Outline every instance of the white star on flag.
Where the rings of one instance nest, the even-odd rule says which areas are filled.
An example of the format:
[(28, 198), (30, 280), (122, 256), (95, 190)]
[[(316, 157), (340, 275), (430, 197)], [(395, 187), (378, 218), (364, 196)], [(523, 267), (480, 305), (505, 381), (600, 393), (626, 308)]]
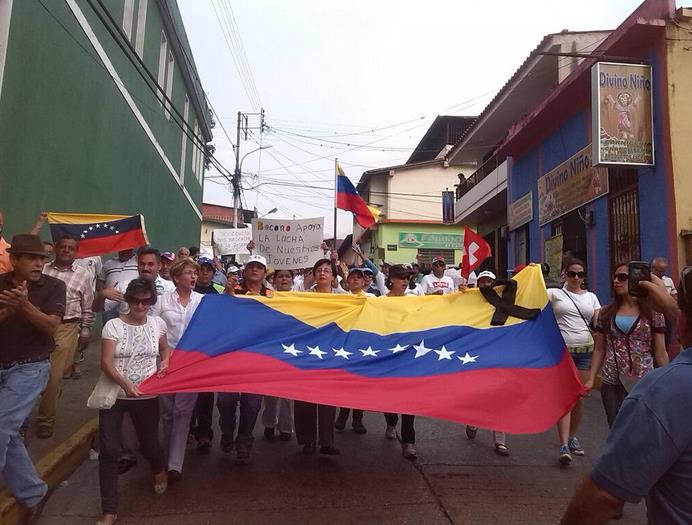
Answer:
[(413, 345), (413, 347), (416, 351), (415, 359), (419, 357), (424, 356), (428, 353), (434, 349), (425, 347), (424, 341), (423, 339), (419, 345)]
[(363, 357), (370, 356), (376, 357), (379, 352), (379, 350), (373, 350), (371, 346), (370, 346), (366, 349), (360, 349), (358, 350), (362, 353)]
[(451, 356), (456, 352), (454, 351), (447, 351), (444, 345), (440, 350), (434, 350), (434, 352), (438, 354), (438, 361), (444, 359), (451, 360), (452, 358)]
[(307, 347), (309, 351), (309, 355), (314, 355), (318, 357), (319, 359), (323, 359), (323, 355), (327, 354), (327, 352), (320, 350), (319, 346), (312, 347), (308, 346)]
[(93, 227), (91, 226), (89, 226), (89, 230), (93, 230)]
[(114, 233), (119, 234), (119, 231), (117, 230), (114, 231), (116, 232)]
[(101, 226), (102, 225), (98, 224), (97, 223), (96, 228), (100, 228)]
[(352, 355), (352, 352), (347, 351), (342, 347), (339, 349), (332, 348), (335, 353), (335, 357), (341, 357), (347, 359), (349, 359), (348, 355)]
[(282, 344), (282, 346), (284, 349), (284, 353), (292, 354), (295, 358), (296, 357), (303, 352), (295, 348), (294, 343), (289, 346)]
[(457, 357), (464, 365), (470, 363), (475, 363), (477, 358), (479, 357), (478, 355), (474, 356), (470, 356), (468, 352), (466, 352), (464, 356), (457, 356)]
[(83, 239), (86, 237), (85, 233), (84, 235), (83, 233), (80, 237)]
[(408, 348), (409, 346), (410, 345), (401, 346), (401, 345), (397, 343), (397, 345), (393, 348), (391, 348), (388, 350), (395, 354), (396, 353), (402, 352)]

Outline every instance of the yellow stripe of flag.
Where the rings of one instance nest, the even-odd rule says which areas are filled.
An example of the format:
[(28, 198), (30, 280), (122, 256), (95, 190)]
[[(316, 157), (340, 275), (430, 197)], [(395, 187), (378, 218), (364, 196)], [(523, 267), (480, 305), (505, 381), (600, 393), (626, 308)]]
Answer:
[(126, 218), (131, 216), (125, 215), (93, 214), (85, 213), (72, 213), (52, 212), (48, 212), (48, 220), (49, 224), (86, 224), (112, 221)]

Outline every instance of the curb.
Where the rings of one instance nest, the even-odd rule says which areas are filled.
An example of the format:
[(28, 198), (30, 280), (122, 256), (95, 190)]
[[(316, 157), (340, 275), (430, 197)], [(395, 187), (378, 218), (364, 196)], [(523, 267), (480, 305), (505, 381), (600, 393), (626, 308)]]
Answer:
[[(48, 495), (86, 459), (93, 440), (98, 432), (98, 417), (94, 417), (82, 426), (73, 434), (45, 456), (36, 464), (38, 474), (48, 485)], [(23, 508), (11, 494), (8, 488), (0, 493), (0, 522), (4, 525), (17, 525), (22, 515)]]

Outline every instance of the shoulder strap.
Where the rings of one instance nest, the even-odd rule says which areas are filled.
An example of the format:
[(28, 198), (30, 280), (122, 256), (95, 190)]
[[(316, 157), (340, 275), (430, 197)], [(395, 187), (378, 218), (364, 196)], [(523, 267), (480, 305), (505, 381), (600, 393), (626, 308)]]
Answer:
[(566, 290), (562, 289), (560, 290), (568, 297), (575, 307), (580, 316), (584, 322), (588, 330), (591, 330), (589, 324), (586, 320), (578, 306), (574, 300)]

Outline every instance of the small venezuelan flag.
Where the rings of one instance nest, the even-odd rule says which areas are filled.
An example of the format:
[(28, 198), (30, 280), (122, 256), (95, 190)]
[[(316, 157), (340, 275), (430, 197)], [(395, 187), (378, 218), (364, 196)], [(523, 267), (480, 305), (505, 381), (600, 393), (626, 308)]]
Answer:
[(359, 194), (340, 166), (336, 164), (337, 175), (336, 190), (336, 207), (353, 213), (358, 224), (362, 227), (367, 229), (377, 223), (381, 212), (377, 208), (368, 205), (364, 199)]
[(127, 249), (140, 247), (148, 244), (144, 223), (144, 217), (140, 215), (129, 216), (121, 215), (84, 214), (48, 212), (48, 219), (52, 237), (55, 242), (66, 234), (79, 240), (77, 257), (86, 257), (100, 255)]
[[(342, 294), (276, 292), (273, 297), (208, 295), (202, 300), (172, 356), (168, 373), (162, 378), (154, 376), (139, 386), (144, 394), (179, 392), (247, 392), (367, 410), (430, 416), (515, 433), (542, 432), (557, 422), (578, 400), (583, 390), (549, 303), (540, 267), (531, 265), (517, 275), (513, 310), (498, 325), (496, 309), (478, 288), (443, 296), (377, 298)], [(521, 307), (532, 312), (529, 318), (513, 317)], [(503, 294), (503, 302), (507, 284), (494, 289)]]

